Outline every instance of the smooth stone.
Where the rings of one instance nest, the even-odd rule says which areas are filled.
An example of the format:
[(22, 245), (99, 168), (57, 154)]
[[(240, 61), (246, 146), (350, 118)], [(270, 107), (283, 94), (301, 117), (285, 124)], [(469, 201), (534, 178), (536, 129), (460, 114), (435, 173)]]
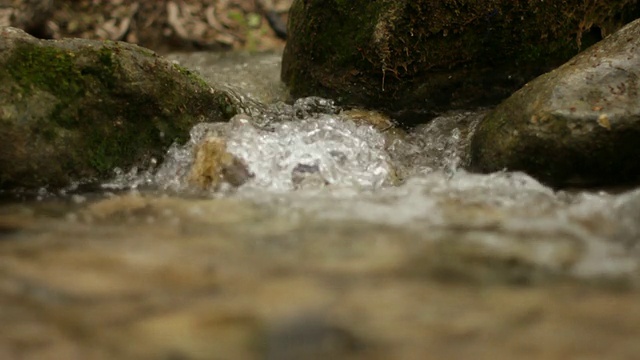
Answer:
[(640, 137), (640, 20), (637, 20), (575, 57), (561, 67), (538, 78), (525, 86), (487, 115), (479, 125), (472, 141), (471, 156), (471, 168), (478, 171), (489, 172), (505, 169), (513, 171), (521, 170), (549, 184), (558, 186), (577, 185), (615, 185), (638, 181), (640, 174), (640, 148), (637, 142)]

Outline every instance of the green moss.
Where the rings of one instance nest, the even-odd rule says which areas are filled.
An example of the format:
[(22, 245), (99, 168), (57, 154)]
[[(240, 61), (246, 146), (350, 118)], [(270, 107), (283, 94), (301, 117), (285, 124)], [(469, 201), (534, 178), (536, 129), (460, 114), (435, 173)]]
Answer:
[(180, 73), (186, 76), (192, 81), (200, 86), (205, 87), (209, 87), (208, 83), (198, 75), (192, 71), (176, 63), (173, 63), (173, 67)]
[[(27, 42), (16, 45), (4, 68), (0, 69), (0, 79), (16, 85), (7, 94), (21, 106), (43, 106), (42, 110), (33, 113), (46, 114), (46, 118), (27, 118), (20, 128), (4, 131), (21, 131), (30, 136), (25, 153), (44, 154), (51, 150), (49, 172), (56, 173), (57, 179), (32, 174), (31, 183), (62, 184), (68, 178), (92, 177), (97, 178), (109, 176), (114, 167), (129, 167), (151, 157), (161, 158), (169, 145), (175, 141), (186, 142), (190, 127), (203, 120), (216, 121), (228, 119), (237, 112), (232, 100), (222, 92), (213, 91), (207, 83), (194, 73), (178, 65), (172, 65), (156, 56), (151, 57), (139, 47), (115, 42), (106, 42), (90, 45), (71, 43), (61, 46), (46, 42)], [(37, 166), (45, 173), (44, 162)]]
[[(48, 142), (55, 143), (56, 126), (76, 131), (83, 136), (86, 146), (78, 146), (77, 152), (82, 153), (81, 157), (99, 173), (104, 174), (115, 166), (131, 153), (133, 142), (126, 147), (126, 143), (110, 137), (111, 131), (101, 124), (97, 124), (91, 121), (91, 111), (87, 111), (83, 99), (90, 94), (109, 93), (116, 83), (117, 79), (118, 62), (114, 60), (112, 50), (106, 45), (97, 50), (92, 49), (76, 52), (51, 46), (35, 46), (31, 44), (17, 45), (6, 69), (27, 96), (37, 90), (44, 91), (55, 95), (57, 102), (47, 121), (39, 121), (36, 127)], [(93, 51), (98, 61), (91, 61), (85, 66), (78, 65), (77, 58), (84, 56)]]
[(114, 64), (113, 52), (108, 48), (108, 47), (104, 46), (98, 50), (97, 55), (100, 63), (104, 66), (109, 68), (113, 66)]
[(157, 58), (158, 56), (158, 54), (151, 50), (143, 47), (138, 47), (138, 51), (142, 54), (148, 57)]
[[(361, 86), (361, 82), (370, 78), (362, 79), (357, 75), (368, 71), (381, 72), (380, 56), (368, 45), (380, 17), (389, 10), (389, 6), (395, 6), (393, 1), (368, 1), (364, 0), (348, 1), (333, 0), (326, 2), (311, 2), (295, 1), (290, 11), (288, 32), (295, 36), (294, 42), (288, 42), (283, 59), (282, 79), (300, 96), (315, 95), (332, 97), (340, 101), (340, 95), (336, 96), (330, 92), (324, 92), (323, 89), (342, 88), (342, 93), (346, 93), (347, 97), (367, 96), (368, 86)], [(332, 70), (345, 68), (359, 70), (353, 73)], [(309, 59), (316, 65), (305, 69)], [(316, 84), (310, 83), (309, 79), (318, 79)], [(305, 39), (301, 41), (295, 41), (295, 39)]]
[(119, 63), (113, 59), (113, 53), (107, 46), (101, 47), (96, 52), (99, 62), (90, 62), (91, 65), (81, 66), (77, 65), (77, 58), (95, 50), (91, 49), (80, 52), (76, 52), (51, 46), (35, 46), (31, 44), (22, 44), (15, 47), (12, 57), (7, 62), (7, 70), (15, 82), (20, 85), (21, 91), (28, 95), (37, 89), (56, 95), (58, 102), (50, 120), (65, 127), (73, 126), (78, 120), (78, 114), (67, 111), (74, 102), (91, 92), (98, 92), (114, 88), (118, 79), (115, 74), (119, 69)]
[[(629, 0), (584, 2), (576, 0), (553, 1), (507, 0), (443, 0), (439, 1), (381, 0), (341, 0), (313, 1), (295, 0), (290, 11), (288, 40), (283, 59), (282, 78), (295, 97), (317, 95), (335, 98), (344, 104), (364, 106), (393, 111), (416, 110), (420, 113), (450, 109), (455, 101), (455, 107), (486, 105), (501, 99), (531, 79), (561, 64), (598, 39), (600, 30), (606, 34), (616, 29), (638, 13), (637, 1)], [(499, 76), (505, 76), (504, 81), (496, 82)]]
[(12, 77), (21, 87), (24, 92), (28, 94), (35, 88), (40, 88), (48, 92), (64, 94), (66, 98), (74, 98), (83, 95), (85, 90), (78, 68), (74, 64), (74, 53), (53, 47), (38, 47), (28, 44), (24, 45), (17, 45), (14, 50), (13, 54), (7, 63), (7, 70)]

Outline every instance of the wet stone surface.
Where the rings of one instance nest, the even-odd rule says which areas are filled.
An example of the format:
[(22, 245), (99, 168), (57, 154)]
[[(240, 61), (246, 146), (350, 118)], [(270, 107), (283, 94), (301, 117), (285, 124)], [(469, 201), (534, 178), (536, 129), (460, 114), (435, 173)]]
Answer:
[(578, 186), (632, 184), (637, 185), (640, 179), (640, 166), (636, 160), (640, 157), (636, 141), (640, 133), (640, 86), (638, 82), (640, 65), (640, 20), (636, 20), (575, 57), (562, 66), (532, 81), (490, 112), (479, 126), (473, 142), (472, 165), (475, 170), (487, 172), (503, 169), (524, 171), (554, 186)]

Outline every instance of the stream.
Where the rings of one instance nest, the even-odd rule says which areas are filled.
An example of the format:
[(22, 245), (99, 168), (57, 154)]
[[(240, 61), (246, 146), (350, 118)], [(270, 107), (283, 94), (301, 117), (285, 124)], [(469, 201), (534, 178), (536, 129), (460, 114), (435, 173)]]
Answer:
[[(168, 56), (235, 95), (245, 105), (244, 112), (227, 123), (204, 123), (193, 127), (188, 144), (171, 146), (165, 159), (152, 170), (114, 169), (114, 177), (90, 193), (74, 186), (59, 193), (42, 192), (36, 201), (5, 201), (0, 207), (0, 359), (69, 359), (471, 359), (632, 359), (640, 353), (640, 307), (637, 302), (640, 283), (640, 189), (552, 189), (521, 172), (467, 173), (469, 139), (487, 109), (449, 112), (407, 131), (393, 126), (393, 120), (368, 109), (340, 109), (332, 100), (312, 97), (286, 104), (287, 91), (279, 81), (280, 54), (235, 54), (189, 53)], [(250, 173), (241, 186), (225, 184), (214, 190), (197, 189), (189, 179), (196, 145), (212, 134), (225, 140), (227, 151), (245, 164)]]

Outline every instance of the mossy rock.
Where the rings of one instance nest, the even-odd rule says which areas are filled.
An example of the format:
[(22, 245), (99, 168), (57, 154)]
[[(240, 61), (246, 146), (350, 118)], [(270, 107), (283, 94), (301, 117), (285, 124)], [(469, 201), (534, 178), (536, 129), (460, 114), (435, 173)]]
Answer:
[(640, 137), (640, 20), (637, 20), (577, 56), (559, 68), (536, 79), (522, 88), (488, 114), (478, 127), (472, 141), (471, 152), (471, 168), (485, 173), (503, 169), (524, 171), (551, 185), (560, 186), (622, 185), (640, 180), (640, 148), (637, 141)]
[(283, 58), (282, 77), (294, 97), (321, 96), (332, 98), (344, 105), (358, 105), (394, 113), (397, 119), (405, 123), (424, 122), (427, 115), (450, 109), (495, 104), (533, 78), (563, 63), (581, 50), (640, 15), (640, 6), (636, 0), (592, 1), (588, 3), (577, 0), (554, 1), (504, 0), (349, 0), (295, 0), (290, 11), (288, 39)]
[(168, 146), (175, 141), (182, 142), (187, 139), (189, 130), (194, 124), (205, 121), (226, 121), (237, 112), (235, 103), (226, 93), (214, 89), (193, 73), (160, 57), (149, 50), (128, 43), (74, 39), (55, 41), (37, 40), (19, 29), (0, 27), (0, 188), (4, 190), (16, 188), (62, 187), (74, 180), (103, 178), (109, 176), (114, 167), (126, 168), (134, 165), (143, 165), (152, 158), (161, 158)]

